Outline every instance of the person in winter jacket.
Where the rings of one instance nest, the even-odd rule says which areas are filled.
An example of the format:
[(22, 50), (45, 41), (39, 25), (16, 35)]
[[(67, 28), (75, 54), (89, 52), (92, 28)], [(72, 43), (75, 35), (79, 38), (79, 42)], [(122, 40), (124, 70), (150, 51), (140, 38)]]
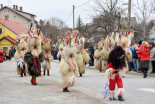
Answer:
[(152, 73), (155, 73), (155, 42), (150, 42), (150, 48), (151, 46), (150, 54), (150, 58), (152, 66)]
[(132, 55), (133, 63), (134, 67), (134, 71), (137, 71), (137, 59), (138, 59), (136, 51), (137, 53), (138, 49), (138, 48), (136, 44), (135, 44), (131, 47), (133, 48)]
[(139, 68), (143, 71), (144, 77), (142, 78), (146, 78), (147, 76), (147, 72), (149, 67), (150, 61), (150, 50), (148, 48), (148, 43), (147, 42), (143, 42), (143, 48), (137, 51), (136, 53), (140, 55), (140, 63)]

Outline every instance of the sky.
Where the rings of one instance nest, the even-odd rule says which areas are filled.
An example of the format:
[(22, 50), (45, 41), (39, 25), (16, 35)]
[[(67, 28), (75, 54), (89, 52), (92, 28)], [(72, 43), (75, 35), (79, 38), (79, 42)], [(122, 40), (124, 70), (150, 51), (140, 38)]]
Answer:
[[(21, 6), (23, 7), (23, 11), (33, 14), (37, 16), (36, 19), (38, 22), (41, 19), (49, 19), (51, 17), (57, 17), (63, 20), (68, 26), (68, 27), (72, 28), (73, 20), (73, 16), (71, 14), (73, 9), (73, 5), (78, 8), (75, 8), (75, 23), (77, 22), (77, 18), (78, 18), (80, 14), (80, 16), (84, 23), (88, 23), (91, 22), (92, 18), (91, 19), (92, 15), (91, 8), (92, 7), (88, 6), (93, 4), (93, 0), (0, 0), (0, 4), (3, 4), (5, 6), (11, 6), (12, 8), (12, 5), (18, 5), (18, 9), (20, 5)], [(83, 3), (87, 3), (85, 5), (81, 6), (80, 5), (85, 4)], [(80, 7), (78, 7), (79, 5)]]
[[(49, 19), (51, 17), (56, 17), (61, 19), (66, 23), (68, 27), (72, 28), (73, 26), (73, 17), (72, 15), (73, 5), (75, 5), (75, 23), (76, 23), (79, 16), (80, 16), (83, 21), (84, 24), (89, 23), (92, 21), (92, 16), (95, 15), (95, 14), (92, 9), (91, 6), (95, 5), (94, 4), (93, 0), (0, 0), (0, 4), (3, 4), (5, 6), (9, 6), (18, 5), (18, 7), (22, 6), (23, 7), (23, 11), (33, 14), (37, 16), (36, 19), (38, 22), (41, 18), (42, 20)], [(123, 0), (126, 1), (128, 0)]]

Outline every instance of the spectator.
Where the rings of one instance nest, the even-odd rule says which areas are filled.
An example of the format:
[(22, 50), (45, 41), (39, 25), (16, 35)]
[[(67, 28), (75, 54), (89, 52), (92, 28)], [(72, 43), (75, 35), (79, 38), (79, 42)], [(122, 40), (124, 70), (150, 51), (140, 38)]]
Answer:
[[(128, 62), (129, 70), (130, 72), (134, 67), (133, 62)], [(131, 45), (129, 48), (132, 53), (133, 53), (133, 49)]]
[[(139, 46), (138, 44), (138, 50), (142, 49), (143, 47), (142, 41), (140, 41), (138, 42)], [(140, 63), (140, 56), (141, 58), (140, 54), (137, 54), (139, 65)], [(139, 73), (141, 71), (139, 67), (138, 70)]]
[(150, 50), (148, 48), (148, 43), (146, 42), (143, 43), (143, 48), (137, 51), (136, 53), (140, 55), (140, 63), (139, 68), (143, 71), (144, 77), (142, 78), (146, 78), (147, 76), (147, 72), (149, 68), (150, 60)]
[(136, 44), (132, 46), (133, 50), (132, 53), (133, 63), (134, 67), (134, 71), (137, 71), (137, 59), (138, 59), (136, 51), (137, 53), (138, 49), (138, 48)]
[(150, 42), (150, 47), (151, 49), (150, 54), (150, 58), (152, 65), (152, 73), (155, 73), (155, 43), (154, 42)]
[(9, 50), (7, 48), (6, 53), (6, 59), (9, 59)]

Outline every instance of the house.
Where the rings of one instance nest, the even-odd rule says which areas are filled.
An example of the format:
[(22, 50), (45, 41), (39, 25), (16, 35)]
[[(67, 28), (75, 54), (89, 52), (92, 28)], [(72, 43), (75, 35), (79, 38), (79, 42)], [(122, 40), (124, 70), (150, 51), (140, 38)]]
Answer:
[(148, 26), (149, 31), (148, 29), (149, 32), (148, 37), (150, 39), (155, 39), (155, 20), (151, 20), (151, 21)]
[(23, 24), (28, 30), (30, 27), (31, 23), (33, 23), (34, 24), (32, 28), (36, 28), (35, 22), (36, 24), (35, 18), (36, 16), (34, 14), (28, 13), (24, 11), (23, 12), (23, 7), (19, 7), (19, 8), (18, 10), (18, 5), (13, 5), (13, 7), (12, 8), (7, 6), (4, 6), (3, 8), (3, 4), (1, 4), (0, 9), (0, 18), (3, 19), (14, 21), (19, 22), (17, 23)]
[(18, 22), (2, 19), (0, 19), (0, 49), (10, 49), (11, 45), (12, 46), (16, 47), (15, 46), (17, 42), (17, 41), (16, 37), (20, 36), (22, 34), (28, 35), (28, 29), (26, 28), (21, 24), (18, 23)]

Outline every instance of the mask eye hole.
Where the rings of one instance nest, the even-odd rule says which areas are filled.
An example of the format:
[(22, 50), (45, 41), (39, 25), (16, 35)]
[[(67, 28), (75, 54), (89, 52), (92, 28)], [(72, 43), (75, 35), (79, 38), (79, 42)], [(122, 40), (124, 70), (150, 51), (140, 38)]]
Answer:
[(26, 50), (24, 49), (26, 48), (22, 48), (22, 51)]
[(35, 45), (34, 48), (35, 49), (38, 47)]

